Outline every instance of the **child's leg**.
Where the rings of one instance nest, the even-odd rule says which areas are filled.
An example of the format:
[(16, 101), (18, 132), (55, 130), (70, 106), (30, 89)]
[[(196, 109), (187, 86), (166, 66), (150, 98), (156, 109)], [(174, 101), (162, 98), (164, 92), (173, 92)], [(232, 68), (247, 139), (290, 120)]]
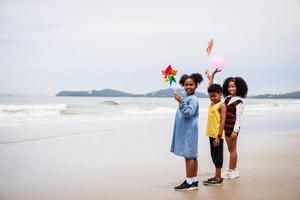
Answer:
[(194, 177), (196, 167), (195, 166), (195, 160), (190, 158), (185, 158), (186, 168), (186, 174), (187, 178), (191, 178)]
[(221, 171), (223, 163), (223, 139), (221, 139), (220, 142), (219, 146), (216, 147), (215, 163), (214, 161), (214, 163), (216, 168), (216, 172), (215, 176), (217, 179), (221, 179)]
[(196, 183), (194, 178), (195, 170), (197, 169), (196, 164), (197, 159), (189, 158), (185, 158), (186, 170), (186, 178), (184, 182), (180, 185), (173, 188), (176, 190), (194, 190), (198, 189), (198, 182)]
[(210, 142), (211, 154), (212, 159), (216, 169), (215, 174), (215, 178), (220, 179), (221, 179), (221, 171), (223, 163), (223, 139), (220, 140), (220, 144), (217, 146), (213, 146), (214, 138), (210, 138)]
[(194, 190), (198, 189), (198, 183), (199, 182), (195, 181), (194, 173), (195, 175), (195, 169), (197, 175), (197, 159), (191, 158), (185, 158), (186, 170), (186, 178), (184, 182), (180, 185), (173, 188), (176, 190)]
[(198, 161), (196, 157), (194, 160), (193, 158), (194, 162), (194, 166), (195, 164), (194, 171), (193, 177), (197, 177), (198, 165)]
[(216, 168), (215, 175), (215, 177), (217, 180), (221, 179), (221, 169), (223, 168)]
[(234, 170), (236, 168), (237, 162), (237, 153), (236, 149), (237, 143), (237, 137), (234, 138), (230, 137), (226, 137), (227, 147), (228, 145), (228, 150), (230, 153), (229, 169)]

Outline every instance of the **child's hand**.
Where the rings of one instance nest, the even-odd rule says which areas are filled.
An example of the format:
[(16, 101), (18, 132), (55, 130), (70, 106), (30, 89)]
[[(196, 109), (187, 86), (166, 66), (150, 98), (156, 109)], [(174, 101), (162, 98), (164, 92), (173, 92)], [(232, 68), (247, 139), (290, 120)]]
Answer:
[(237, 134), (239, 133), (236, 132), (232, 132), (231, 137), (232, 139), (236, 139), (237, 138)]
[(174, 96), (175, 100), (179, 102), (179, 104), (182, 100), (182, 98), (179, 94), (175, 93)]
[(211, 79), (211, 75), (208, 69), (206, 69), (205, 72), (205, 74), (208, 80), (210, 81)]
[(219, 145), (220, 143), (220, 138), (218, 137), (216, 137), (213, 142), (213, 146), (215, 147)]
[(217, 68), (218, 69), (215, 69), (212, 73), (212, 75), (207, 68), (205, 71), (205, 75), (207, 76), (208, 80), (211, 80), (212, 76), (213, 76), (217, 73), (223, 71), (221, 70)]
[(214, 75), (217, 73), (222, 71), (222, 70), (217, 68), (217, 70), (216, 68), (213, 72), (213, 76)]

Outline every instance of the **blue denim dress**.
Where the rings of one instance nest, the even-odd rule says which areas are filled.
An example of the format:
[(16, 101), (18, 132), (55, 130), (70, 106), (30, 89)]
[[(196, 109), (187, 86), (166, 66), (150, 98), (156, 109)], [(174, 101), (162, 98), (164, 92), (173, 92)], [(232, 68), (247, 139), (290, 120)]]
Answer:
[(186, 96), (180, 104), (176, 114), (174, 126), (172, 142), (171, 147), (171, 152), (179, 156), (187, 158), (198, 158), (198, 126), (199, 104), (198, 99), (196, 95), (190, 95)]

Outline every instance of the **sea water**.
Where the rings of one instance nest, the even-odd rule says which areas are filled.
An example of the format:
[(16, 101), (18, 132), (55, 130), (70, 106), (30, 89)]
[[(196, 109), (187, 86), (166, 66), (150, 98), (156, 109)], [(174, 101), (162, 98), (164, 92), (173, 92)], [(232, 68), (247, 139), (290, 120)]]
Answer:
[[(140, 98), (86, 97), (0, 97), (0, 144), (7, 143), (24, 142), (34, 140), (46, 139), (56, 137), (63, 137), (82, 134), (108, 134), (113, 131), (132, 130), (155, 127), (167, 127), (172, 128), (175, 115), (178, 104), (173, 98)], [(300, 131), (300, 100), (278, 99), (245, 99), (244, 103), (245, 109), (242, 121), (242, 130), (243, 134), (250, 134), (254, 132), (270, 133)], [(206, 125), (207, 111), (209, 104), (209, 99), (203, 98), (199, 98), (199, 134), (203, 133)]]

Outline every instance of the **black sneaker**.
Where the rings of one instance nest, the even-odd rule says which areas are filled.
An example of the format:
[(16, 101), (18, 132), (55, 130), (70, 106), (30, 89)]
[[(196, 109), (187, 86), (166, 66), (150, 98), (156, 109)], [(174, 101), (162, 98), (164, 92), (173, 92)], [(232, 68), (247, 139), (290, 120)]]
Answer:
[(180, 185), (173, 188), (177, 191), (182, 190), (184, 191), (195, 190), (194, 184), (188, 184), (186, 180)]
[(193, 181), (193, 185), (194, 189), (199, 189), (198, 185), (198, 181), (194, 182)]
[(218, 180), (214, 177), (211, 178), (204, 181), (203, 182), (204, 185), (219, 185), (223, 183), (223, 178), (222, 178), (219, 180)]

